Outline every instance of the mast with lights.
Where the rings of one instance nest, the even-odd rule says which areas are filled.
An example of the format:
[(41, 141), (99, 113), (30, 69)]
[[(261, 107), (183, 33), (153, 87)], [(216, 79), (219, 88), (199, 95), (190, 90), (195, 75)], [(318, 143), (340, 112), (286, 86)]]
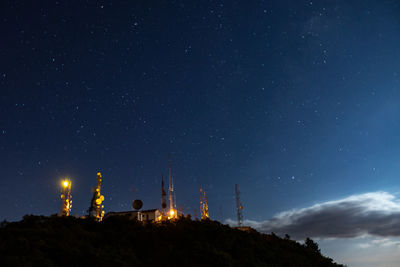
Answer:
[(169, 160), (169, 182), (169, 208), (168, 219), (173, 219), (177, 218), (177, 211), (175, 206), (176, 204), (176, 202), (174, 202), (174, 198), (175, 196), (173, 182), (171, 166), (171, 161), (169, 157)]
[(204, 220), (209, 219), (209, 215), (207, 199), (205, 191), (200, 186), (200, 206), (201, 220)]
[(102, 203), (104, 201), (104, 197), (105, 196), (101, 195), (101, 187), (102, 177), (100, 172), (98, 172), (97, 175), (97, 184), (96, 188), (93, 189), (93, 196), (91, 201), (91, 205), (89, 209), (89, 216), (93, 218), (97, 221), (102, 221), (105, 212), (103, 211), (104, 205), (102, 205)]
[(71, 180), (67, 178), (63, 180), (61, 184), (61, 194), (62, 206), (60, 214), (60, 216), (69, 216), (72, 206), (71, 184)]

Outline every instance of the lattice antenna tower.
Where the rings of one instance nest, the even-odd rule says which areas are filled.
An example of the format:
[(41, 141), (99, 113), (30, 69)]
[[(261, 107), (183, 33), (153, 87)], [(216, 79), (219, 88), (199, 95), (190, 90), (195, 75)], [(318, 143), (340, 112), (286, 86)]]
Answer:
[(200, 187), (200, 208), (201, 220), (209, 219), (209, 215), (207, 199), (205, 191), (203, 190), (201, 186)]
[(237, 217), (237, 221), (238, 227), (240, 227), (242, 226), (243, 216), (242, 212), (243, 208), (243, 206), (240, 200), (240, 193), (238, 184), (235, 184), (235, 189), (236, 205)]
[(166, 193), (164, 189), (164, 178), (162, 174), (161, 189), (161, 201), (162, 213), (164, 217), (165, 215), (165, 211), (167, 207), (166, 200)]
[(68, 179), (63, 180), (61, 185), (62, 185), (61, 195), (62, 205), (60, 216), (69, 216), (72, 206), (71, 184), (71, 180), (67, 178)]
[(102, 176), (100, 172), (98, 172), (97, 175), (97, 184), (95, 188), (93, 188), (93, 194), (90, 207), (89, 210), (89, 216), (93, 218), (97, 221), (102, 221), (105, 211), (103, 210), (105, 206), (101, 203), (104, 201), (104, 197), (105, 196), (101, 195), (101, 190)]
[(168, 162), (169, 174), (169, 214), (168, 218), (170, 219), (174, 219), (177, 218), (176, 201), (176, 197), (174, 189), (174, 183), (172, 175), (171, 160), (170, 154), (169, 156)]
[(168, 160), (169, 178), (169, 206), (170, 210), (174, 209), (174, 199), (173, 201), (174, 196), (174, 192), (172, 176), (171, 164), (171, 160), (170, 155)]
[[(176, 192), (173, 187), (174, 193), (173, 197), (174, 201), (174, 209), (176, 210), (177, 209), (176, 198)], [(174, 181), (173, 184), (174, 186)]]
[(220, 222), (223, 222), (224, 220), (223, 212), (223, 208), (221, 204), (219, 207), (219, 212)]

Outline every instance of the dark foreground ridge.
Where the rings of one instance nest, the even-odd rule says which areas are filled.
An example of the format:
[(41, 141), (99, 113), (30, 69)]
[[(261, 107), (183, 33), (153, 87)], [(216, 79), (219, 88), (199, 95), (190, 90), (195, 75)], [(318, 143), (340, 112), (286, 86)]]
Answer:
[(246, 232), (232, 228), (214, 221), (194, 221), (183, 218), (174, 222), (152, 223), (143, 224), (118, 216), (109, 218), (100, 223), (87, 219), (79, 219), (72, 217), (64, 217), (24, 216), (23, 221), (10, 223), (3, 222), (0, 229), (0, 266), (7, 266), (314, 266), (343, 266), (333, 263), (332, 259), (320, 255), (317, 244), (310, 240), (303, 245), (287, 238), (281, 238), (273, 234), (269, 235), (259, 233), (255, 231)]

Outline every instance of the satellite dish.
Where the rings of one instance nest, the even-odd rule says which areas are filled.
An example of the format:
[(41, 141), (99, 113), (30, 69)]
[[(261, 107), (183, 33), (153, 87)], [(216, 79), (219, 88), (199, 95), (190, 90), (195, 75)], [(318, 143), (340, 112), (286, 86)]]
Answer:
[(142, 208), (143, 204), (143, 203), (142, 201), (137, 199), (138, 200), (134, 200), (132, 204), (133, 209), (138, 210)]

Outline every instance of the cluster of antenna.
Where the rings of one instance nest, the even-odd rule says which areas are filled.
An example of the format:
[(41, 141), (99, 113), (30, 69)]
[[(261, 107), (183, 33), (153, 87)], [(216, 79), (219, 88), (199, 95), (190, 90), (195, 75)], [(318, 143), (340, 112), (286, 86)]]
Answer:
[(178, 216), (178, 211), (176, 208), (176, 197), (174, 189), (173, 179), (172, 175), (171, 162), (169, 158), (168, 165), (168, 176), (169, 180), (168, 193), (169, 206), (167, 212), (166, 193), (164, 187), (164, 178), (162, 174), (161, 187), (161, 215), (159, 219), (157, 220), (176, 219)]
[[(93, 195), (90, 206), (88, 211), (89, 215), (88, 216), (98, 221), (102, 220), (104, 216), (104, 212), (102, 203), (104, 200), (104, 196), (100, 193), (101, 187), (102, 177), (100, 171), (97, 174), (97, 186), (93, 190)], [(71, 211), (72, 205), (72, 201), (71, 188), (72, 184), (70, 179), (67, 178), (62, 181), (61, 186), (61, 193), (62, 205), (61, 209), (60, 216), (69, 216)]]
[[(176, 197), (174, 189), (171, 165), (169, 160), (168, 173), (169, 183), (168, 192), (169, 206), (167, 211), (166, 194), (164, 187), (164, 178), (162, 175), (161, 184), (161, 216), (157, 220), (175, 219), (178, 218), (178, 211), (176, 208)], [(97, 221), (102, 221), (105, 212), (102, 203), (104, 201), (104, 197), (101, 193), (101, 188), (102, 176), (99, 171), (97, 174), (97, 186), (93, 190), (93, 196), (91, 200), (91, 204), (88, 210), (88, 216)], [(72, 205), (71, 184), (71, 180), (68, 178), (62, 181), (61, 197), (62, 201), (62, 206), (60, 216), (69, 216), (71, 211)], [(206, 193), (200, 185), (200, 212), (201, 220), (210, 219)], [(235, 184), (236, 211), (237, 213), (237, 223), (238, 227), (242, 227), (243, 219), (243, 213), (242, 215), (243, 206), (240, 200), (240, 193), (238, 184)], [(141, 209), (143, 203), (139, 200), (135, 200), (133, 203), (133, 208), (137, 210)], [(180, 215), (183, 215), (181, 207)]]

